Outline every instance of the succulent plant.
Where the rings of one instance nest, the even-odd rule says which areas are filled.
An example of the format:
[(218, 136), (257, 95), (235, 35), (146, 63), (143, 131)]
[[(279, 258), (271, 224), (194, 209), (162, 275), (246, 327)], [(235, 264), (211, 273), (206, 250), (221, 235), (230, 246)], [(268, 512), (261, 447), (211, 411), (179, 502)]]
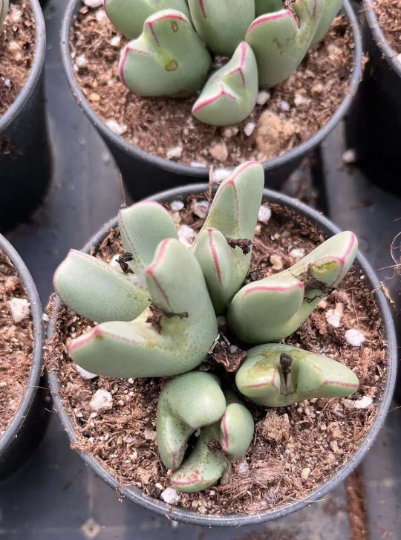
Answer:
[(212, 301), (217, 314), (223, 313), (229, 302), (242, 285), (248, 273), (252, 254), (252, 247), (258, 212), (262, 197), (264, 181), (264, 172), (260, 164), (253, 162), (248, 162), (239, 167), (222, 182), (216, 194), (205, 222), (195, 241), (192, 249), (202, 268)]
[(259, 405), (270, 407), (284, 407), (306, 399), (332, 397), (345, 397), (358, 390), (359, 382), (356, 374), (344, 365), (329, 358), (312, 353), (298, 348), (280, 344), (265, 344), (253, 348), (248, 351), (247, 358), (236, 374), (236, 382), (238, 390), (249, 399)]
[[(324, 36), (342, 5), (343, 0), (297, 0), (284, 10), (282, 0), (187, 0), (123, 0), (104, 0), (106, 12), (117, 29), (131, 40), (122, 50), (119, 69), (122, 81), (133, 93), (143, 96), (184, 98), (202, 92), (192, 111), (197, 119), (210, 125), (225, 126), (240, 123), (250, 115), (256, 105), (258, 89), (275, 86), (289, 77), (297, 68), (312, 44), (318, 43)], [(230, 61), (207, 79), (212, 63), (212, 58), (217, 56), (229, 57)]]
[(9, 6), (9, 0), (0, 0), (0, 30), (1, 30), (6, 17), (8, 12)]
[[(160, 394), (157, 413), (157, 440), (159, 453), (166, 468), (176, 472), (171, 479), (171, 485), (180, 491), (191, 492), (202, 490), (217, 482), (229, 467), (228, 457), (233, 460), (237, 460), (245, 454), (252, 440), (254, 431), (254, 423), (251, 413), (230, 393), (224, 394), (220, 388), (218, 379), (212, 374), (201, 372), (193, 372), (182, 375), (167, 383)], [(199, 430), (196, 446), (187, 460), (182, 464), (189, 437)]]
[[(190, 250), (178, 240), (176, 227), (168, 212), (157, 203), (145, 202), (119, 211), (119, 226), (124, 252), (112, 265), (86, 254), (72, 251), (56, 272), (54, 282), (61, 299), (73, 310), (99, 323), (90, 332), (74, 339), (69, 351), (73, 360), (88, 372), (113, 377), (166, 377), (181, 375), (165, 384), (159, 399), (157, 417), (157, 436), (160, 455), (165, 466), (174, 471), (170, 481), (176, 489), (191, 492), (206, 488), (221, 478), (230, 467), (229, 461), (238, 459), (245, 454), (252, 440), (254, 428), (252, 415), (234, 394), (223, 388), (214, 374), (194, 370), (205, 360), (215, 345), (218, 335), (217, 315), (226, 315), (229, 330), (241, 343), (262, 344), (247, 351), (247, 358), (236, 374), (237, 390), (249, 399), (262, 406), (279, 407), (314, 397), (338, 397), (350, 395), (358, 388), (358, 379), (347, 367), (331, 359), (289, 346), (269, 343), (286, 337), (297, 330), (324, 297), (338, 285), (347, 273), (356, 255), (358, 241), (353, 233), (345, 232), (335, 235), (288, 269), (258, 281), (243, 285), (250, 268), (253, 238), (262, 197), (264, 174), (261, 164), (250, 162), (240, 166), (222, 182), (217, 191), (204, 224)], [(196, 431), (199, 437), (188, 459), (183, 462), (189, 439)]]
[(351, 266), (357, 254), (358, 244), (356, 236), (351, 232), (342, 232), (329, 239), (307, 255), (290, 268), (261, 280), (249, 284), (242, 288), (234, 297), (228, 311), (228, 323), (233, 332), (244, 342), (252, 344), (265, 343), (282, 339), (289, 336), (299, 328), (329, 292), (339, 285)]

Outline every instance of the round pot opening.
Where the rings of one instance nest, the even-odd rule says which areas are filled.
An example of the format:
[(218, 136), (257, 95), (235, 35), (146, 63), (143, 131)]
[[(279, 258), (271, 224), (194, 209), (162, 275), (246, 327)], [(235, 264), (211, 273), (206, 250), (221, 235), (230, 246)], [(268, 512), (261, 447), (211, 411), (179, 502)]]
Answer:
[(40, 382), (42, 374), (43, 332), (42, 309), (39, 297), (33, 280), (26, 266), (19, 255), (9, 242), (0, 234), (0, 248), (8, 257), (16, 269), (25, 287), (30, 305), (31, 316), (33, 324), (33, 339), (34, 339), (31, 368), (24, 395), (19, 404), (18, 408), (5, 433), (0, 439), (0, 480), (8, 476), (22, 464), (36, 448), (45, 433), (49, 416), (44, 410), (43, 395)]
[[(207, 167), (193, 167), (165, 159), (147, 152), (129, 143), (124, 139), (113, 132), (93, 110), (76, 80), (70, 46), (70, 32), (75, 17), (81, 6), (81, 0), (71, 0), (67, 9), (63, 24), (61, 36), (61, 47), (64, 66), (71, 89), (79, 105), (97, 129), (111, 150), (121, 171), (128, 189), (135, 200), (141, 198), (161, 189), (165, 189), (174, 185), (182, 185), (192, 181), (207, 181), (210, 172)], [(344, 116), (347, 111), (356, 92), (361, 78), (362, 53), (361, 38), (357, 21), (352, 8), (347, 0), (344, 5), (344, 12), (351, 25), (353, 38), (355, 46), (353, 53), (353, 70), (349, 88), (341, 104), (326, 125), (322, 128), (309, 139), (281, 156), (269, 160), (262, 163), (266, 173), (266, 185), (276, 189), (280, 187), (283, 182), (308, 154), (322, 142)], [(151, 173), (150, 187), (143, 184), (137, 181), (139, 176), (146, 171)]]
[[(387, 373), (376, 415), (370, 426), (368, 433), (348, 461), (335, 471), (333, 475), (303, 499), (281, 507), (252, 514), (230, 514), (217, 516), (205, 515), (179, 507), (172, 507), (161, 501), (151, 498), (135, 487), (122, 487), (114, 475), (94, 457), (82, 451), (81, 456), (88, 465), (111, 486), (116, 489), (130, 500), (150, 510), (173, 519), (187, 523), (211, 526), (238, 526), (244, 524), (253, 524), (276, 519), (301, 509), (312, 502), (320, 500), (339, 483), (344, 480), (361, 461), (378, 434), (390, 405), (395, 383), (397, 359), (395, 333), (391, 313), (379, 283), (373, 271), (363, 256), (359, 254), (356, 262), (364, 276), (370, 290), (377, 290), (376, 303), (381, 315), (383, 328), (383, 338), (387, 343)], [(299, 202), (271, 191), (264, 190), (264, 201), (289, 209), (314, 224), (323, 235), (330, 236), (339, 232), (338, 228), (314, 210)], [(78, 442), (74, 423), (63, 403), (63, 399), (60, 393), (59, 379), (56, 372), (50, 370), (49, 375), (51, 390), (57, 411), (72, 442)], [(150, 199), (160, 203), (169, 202), (207, 191), (207, 185), (199, 184), (158, 194)], [(91, 239), (83, 250), (89, 253), (90, 247), (99, 245), (116, 225), (116, 219), (108, 224)], [(49, 340), (56, 329), (58, 309), (61, 303), (56, 299), (49, 327)]]

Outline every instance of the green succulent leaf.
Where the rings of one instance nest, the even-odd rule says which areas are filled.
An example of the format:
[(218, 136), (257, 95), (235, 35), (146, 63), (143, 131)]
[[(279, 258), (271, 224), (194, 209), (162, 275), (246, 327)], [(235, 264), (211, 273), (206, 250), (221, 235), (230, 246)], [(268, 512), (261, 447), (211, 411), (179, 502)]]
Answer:
[(118, 217), (118, 223), (124, 250), (132, 254), (133, 260), (129, 265), (136, 275), (142, 275), (153, 259), (155, 251), (160, 242), (167, 238), (173, 238), (178, 239), (178, 235), (175, 224), (166, 209), (161, 205), (155, 202), (140, 202), (130, 207), (120, 210)]
[(76, 363), (91, 373), (113, 377), (158, 377), (178, 375), (194, 369), (204, 360), (217, 335), (217, 325), (216, 318), (201, 269), (196, 259), (190, 251), (176, 239), (166, 239), (159, 245), (152, 263), (145, 272), (147, 288), (154, 307), (147, 308), (141, 315), (131, 322), (110, 322), (99, 325), (93, 331), (80, 337), (74, 341), (70, 349), (70, 355)]
[(252, 416), (248, 409), (235, 398), (230, 396), (227, 400), (227, 407), (220, 423), (220, 444), (224, 453), (228, 455), (231, 459), (236, 460), (240, 459), (247, 451), (252, 441), (254, 433), (254, 421)]
[(9, 9), (9, 0), (0, 0), (0, 30), (1, 30), (6, 17)]
[[(249, 162), (240, 166), (222, 182), (215, 196), (208, 215), (192, 249), (201, 266), (216, 313), (221, 314), (225, 309), (228, 303), (241, 286), (248, 272), (252, 254), (251, 245), (253, 241), (258, 212), (261, 203), (264, 183), (264, 173), (263, 168), (259, 163)], [(249, 241), (249, 252), (245, 253), (235, 242), (240, 240)], [(230, 247), (227, 243), (227, 238), (234, 241)]]
[(132, 40), (138, 38), (142, 32), (143, 25), (147, 18), (155, 14), (160, 11), (167, 9), (172, 9), (180, 12), (188, 18), (190, 17), (188, 6), (186, 0), (104, 0), (104, 8), (110, 20), (117, 30), (127, 38)]
[(216, 377), (210, 374), (202, 372), (192, 372), (181, 376), (167, 383), (160, 394), (157, 412), (157, 438), (159, 453), (166, 468), (174, 471), (181, 466), (189, 437), (197, 430), (204, 426), (214, 424), (222, 418), (226, 408), (226, 400)]
[(318, 44), (324, 37), (330, 28), (333, 21), (338, 14), (343, 5), (344, 0), (325, 0), (325, 4), (324, 11), (317, 29), (312, 41), (311, 46)]
[(256, 13), (256, 17), (269, 13), (279, 11), (283, 8), (283, 4), (282, 0), (255, 0)]
[(197, 36), (188, 18), (178, 11), (169, 9), (158, 12), (146, 19), (141, 36), (127, 44), (122, 51), (119, 66), (121, 80), (130, 90), (139, 95), (151, 97), (163, 96), (168, 97), (185, 97), (193, 94), (202, 88), (206, 80), (211, 63), (210, 55)]
[(97, 322), (116, 321), (129, 321), (138, 316), (149, 304), (149, 295), (146, 289), (139, 284), (135, 275), (129, 274), (122, 274), (106, 263), (94, 257), (76, 250), (72, 250), (57, 270), (54, 276), (54, 288), (64, 303), (80, 315)]
[(211, 448), (212, 443), (219, 442), (220, 431), (218, 423), (215, 425), (203, 428), (193, 451), (190, 456), (171, 478), (171, 484), (176, 490), (188, 493), (199, 492), (209, 487), (217, 482), (229, 468), (229, 462), (220, 450)]
[(193, 115), (199, 120), (207, 124), (219, 126), (228, 126), (242, 122), (251, 114), (256, 104), (258, 92), (258, 71), (255, 56), (250, 46), (243, 42), (237, 48), (231, 61), (212, 75), (206, 84), (192, 110)]
[(234, 297), (228, 311), (228, 324), (237, 337), (247, 343), (256, 344), (280, 340), (290, 335), (300, 327), (330, 290), (338, 286), (350, 268), (357, 254), (358, 244), (355, 234), (349, 232), (343, 232), (334, 236), (319, 246), (289, 269), (261, 280), (250, 283), (241, 289)]
[(255, 0), (188, 0), (189, 6), (193, 23), (197, 32), (206, 45), (214, 54), (224, 56), (230, 57), (238, 46), (244, 39), (247, 29), (255, 17)]
[(325, 0), (297, 0), (294, 4), (294, 11), (299, 20), (299, 24), (289, 9), (284, 9), (258, 17), (250, 26), (246, 35), (246, 41), (252, 48), (256, 57), (259, 73), (259, 87), (264, 88), (276, 86), (285, 80), (297, 69), (307, 52), (320, 22), (325, 4)]
[[(249, 399), (259, 405), (270, 407), (284, 407), (307, 399), (320, 398), (348, 397), (358, 389), (359, 383), (357, 376), (346, 366), (334, 360), (294, 347), (278, 344), (266, 344), (249, 349), (247, 358), (238, 371), (236, 377), (236, 382), (238, 390)], [(288, 358), (292, 359), (289, 363)]]

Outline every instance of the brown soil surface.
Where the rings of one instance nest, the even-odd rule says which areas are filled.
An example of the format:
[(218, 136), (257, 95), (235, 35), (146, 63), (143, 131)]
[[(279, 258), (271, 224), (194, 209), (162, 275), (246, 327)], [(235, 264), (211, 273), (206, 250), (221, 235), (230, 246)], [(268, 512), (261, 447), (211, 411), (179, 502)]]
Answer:
[(9, 303), (13, 298), (28, 299), (28, 295), (16, 269), (5, 254), (0, 249), (0, 438), (6, 431), (17, 410), (25, 392), (30, 372), (33, 356), (34, 337), (32, 320), (30, 316), (19, 322), (14, 322)]
[(16, 0), (10, 2), (10, 8), (2, 29), (0, 33), (0, 118), (12, 104), (23, 87), (29, 75), (34, 60), (36, 38), (34, 16), (28, 0)]
[[(233, 463), (232, 473), (225, 485), (218, 485), (197, 494), (183, 494), (178, 505), (195, 511), (216, 515), (233, 512), (255, 513), (302, 499), (328, 479), (349, 460), (366, 435), (376, 415), (386, 377), (387, 360), (381, 320), (374, 293), (369, 287), (359, 268), (354, 265), (340, 286), (286, 342), (317, 353), (322, 353), (345, 364), (355, 371), (360, 380), (360, 388), (352, 399), (371, 396), (374, 402), (366, 409), (348, 408), (342, 399), (314, 399), (276, 410), (269, 410), (247, 403), (257, 423), (254, 441), (241, 463)], [(62, 400), (74, 422), (79, 440), (77, 447), (94, 456), (125, 485), (136, 486), (158, 501), (162, 491), (169, 486), (170, 471), (166, 471), (158, 455), (155, 428), (157, 400), (166, 379), (113, 379), (101, 377), (86, 381), (78, 373), (66, 350), (72, 339), (89, 330), (94, 324), (63, 307), (57, 319), (57, 331), (47, 347), (47, 364), (59, 373)], [(274, 264), (280, 258), (285, 269), (297, 262), (290, 253), (295, 248), (308, 252), (324, 240), (323, 235), (309, 222), (283, 207), (272, 204), (272, 216), (267, 224), (258, 224), (254, 244), (252, 278), (261, 278), (274, 272), (270, 258), (274, 254)], [(171, 212), (178, 227), (185, 223), (198, 232), (203, 222), (192, 211), (195, 197), (190, 197), (181, 211)], [(118, 229), (113, 231), (93, 254), (106, 261), (122, 250)], [(89, 404), (93, 395), (99, 389), (109, 390), (114, 401), (111, 409), (94, 414)], [(366, 337), (366, 341), (358, 348), (348, 344), (344, 336), (347, 329), (359, 329)], [(223, 371), (224, 362), (210, 362), (210, 357), (200, 369), (213, 369), (223, 375), (226, 385), (233, 382), (235, 374)], [(326, 313), (341, 303), (344, 311), (340, 328), (335, 328), (328, 323)]]
[[(348, 91), (353, 65), (352, 52), (353, 46), (352, 33), (345, 17), (338, 17), (323, 43), (310, 51), (296, 72), (286, 81), (271, 91), (271, 96), (265, 105), (257, 105), (250, 118), (241, 124), (228, 129), (209, 126), (198, 121), (190, 113), (196, 97), (184, 100), (142, 98), (129, 91), (120, 81), (118, 67), (120, 51), (127, 41), (116, 32), (102, 8), (95, 10), (83, 7), (76, 20), (71, 33), (71, 44), (77, 81), (92, 107), (104, 122), (115, 121), (121, 129), (121, 135), (129, 142), (152, 154), (193, 166), (236, 166), (247, 160), (264, 161), (283, 154), (307, 140), (324, 126), (338, 108)], [(250, 121), (256, 126), (252, 134), (248, 137), (243, 130)], [(181, 156), (169, 158), (168, 151), (181, 148)]]
[(398, 55), (401, 51), (401, 3), (397, 0), (375, 0), (375, 5), (374, 9), (380, 26), (390, 45)]

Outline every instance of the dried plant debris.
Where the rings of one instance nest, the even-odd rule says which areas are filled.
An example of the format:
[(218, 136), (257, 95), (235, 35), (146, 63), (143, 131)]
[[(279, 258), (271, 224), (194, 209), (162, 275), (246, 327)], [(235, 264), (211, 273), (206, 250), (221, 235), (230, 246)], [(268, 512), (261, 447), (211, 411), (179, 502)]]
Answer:
[[(380, 26), (390, 45), (397, 54), (401, 54), (401, 5), (399, 0), (375, 0), (374, 5), (374, 9)], [(401, 55), (399, 59), (401, 63)]]
[[(352, 399), (313, 399), (273, 411), (245, 402), (256, 423), (255, 437), (245, 457), (234, 464), (220, 483), (200, 493), (182, 494), (173, 500), (175, 505), (214, 516), (230, 513), (257, 513), (302, 499), (348, 461), (363, 440), (376, 416), (386, 377), (387, 359), (382, 323), (374, 292), (369, 287), (359, 267), (354, 265), (339, 287), (321, 304), (297, 332), (284, 341), (317, 354), (323, 354), (345, 364), (355, 372), (360, 381), (360, 388)], [(159, 458), (155, 434), (157, 399), (168, 379), (137, 379), (83, 378), (66, 352), (72, 339), (89, 330), (93, 324), (64, 308), (59, 311), (57, 330), (47, 348), (48, 365), (59, 373), (62, 399), (75, 424), (79, 440), (76, 447), (91, 454), (125, 486), (131, 485), (143, 490), (144, 494), (159, 500), (170, 485), (171, 472), (164, 468)], [(325, 239), (315, 225), (288, 208), (273, 204), (268, 207), (272, 216), (264, 223), (258, 223), (252, 258), (252, 270), (262, 277), (278, 272), (271, 261), (272, 256), (280, 257), (284, 269), (295, 263), (294, 249), (309, 252)], [(216, 352), (221, 362), (206, 362), (204, 368), (223, 374), (225, 385), (234, 388), (235, 367), (229, 352), (233, 344), (224, 324), (220, 321), (220, 338), (217, 343), (223, 349)], [(166, 203), (165, 207), (173, 214), (177, 227), (187, 226), (198, 232), (203, 222), (192, 210), (196, 200), (206, 200), (206, 193), (184, 199), (182, 205)], [(111, 232), (94, 255), (108, 262), (123, 250), (117, 230)], [(94, 412), (90, 404), (98, 390), (109, 392), (112, 397), (112, 407)], [(339, 327), (329, 324), (326, 316), (327, 310), (334, 310), (340, 302), (344, 307)], [(345, 336), (349, 330), (356, 330), (365, 336), (365, 341), (358, 346), (350, 345)], [(359, 406), (349, 407), (353, 399)], [(242, 351), (247, 348), (234, 343)], [(191, 439), (189, 451), (195, 442)]]
[(241, 124), (227, 128), (218, 128), (199, 122), (190, 114), (196, 97), (180, 100), (159, 98), (155, 99), (139, 97), (127, 89), (120, 80), (118, 70), (120, 49), (127, 43), (126, 39), (116, 33), (103, 8), (93, 9), (84, 6), (78, 14), (71, 32), (71, 49), (77, 81), (93, 109), (113, 132), (123, 137), (129, 142), (154, 155), (196, 167), (214, 166), (221, 167), (234, 167), (247, 160), (263, 161), (282, 155), (310, 138), (327, 123), (339, 106), (348, 91), (353, 67), (353, 47), (352, 32), (345, 16), (338, 17), (322, 43), (310, 51), (296, 72), (283, 83), (270, 91), (259, 92), (258, 103), (250, 117)]
[(0, 250), (0, 438), (4, 435), (19, 406), (25, 392), (30, 372), (33, 356), (34, 337), (30, 306), (27, 293), (16, 269), (4, 252)]
[(26, 82), (32, 65), (35, 52), (36, 38), (34, 16), (30, 5), (29, 0), (16, 0), (10, 2), (10, 9), (0, 33), (0, 119), (14, 101)]

